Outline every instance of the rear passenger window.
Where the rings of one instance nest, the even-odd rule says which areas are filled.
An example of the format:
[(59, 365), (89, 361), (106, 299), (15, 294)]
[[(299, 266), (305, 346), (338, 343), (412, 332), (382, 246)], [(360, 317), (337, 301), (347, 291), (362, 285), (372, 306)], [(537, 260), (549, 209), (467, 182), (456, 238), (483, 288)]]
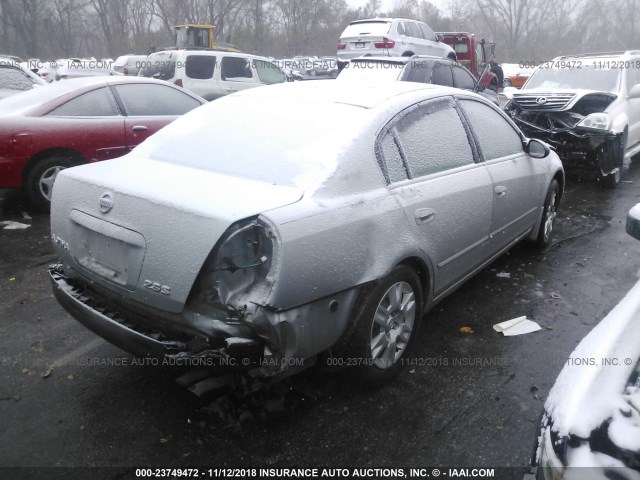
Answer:
[(397, 31), (399, 35), (406, 36), (407, 34), (406, 30), (405, 32), (404, 22), (399, 22), (397, 26)]
[(395, 126), (398, 132), (398, 138), (406, 163), (413, 178), (432, 174), (467, 165), (473, 164), (474, 160), (465, 129), (455, 108), (453, 99), (447, 98), (430, 101), (420, 105), (400, 119)]
[(419, 60), (409, 63), (409, 72), (405, 81), (424, 83), (428, 83), (427, 79), (427, 75), (430, 73), (427, 62)]
[(34, 82), (27, 77), (23, 72), (15, 68), (2, 67), (0, 70), (0, 87), (20, 91), (27, 91), (33, 89)]
[(454, 86), (457, 88), (472, 90), (475, 88), (475, 78), (469, 73), (463, 69), (457, 66), (453, 66)]
[(185, 72), (187, 77), (194, 79), (212, 79), (216, 63), (216, 56), (194, 55), (189, 55), (186, 60)]
[(522, 140), (520, 136), (508, 121), (492, 108), (482, 103), (473, 100), (461, 99), (460, 103), (477, 137), (485, 161), (523, 153), (523, 149)]
[(245, 81), (253, 78), (250, 62), (248, 59), (240, 57), (229, 57), (223, 57), (221, 64), (221, 76), (222, 80), (239, 81)]
[(450, 65), (440, 63), (436, 63), (434, 66), (431, 81), (432, 84), (453, 87), (453, 79)]
[(119, 115), (119, 111), (111, 93), (106, 86), (89, 92), (79, 96), (69, 101), (48, 113), (47, 116), (72, 117), (105, 116), (114, 116)]

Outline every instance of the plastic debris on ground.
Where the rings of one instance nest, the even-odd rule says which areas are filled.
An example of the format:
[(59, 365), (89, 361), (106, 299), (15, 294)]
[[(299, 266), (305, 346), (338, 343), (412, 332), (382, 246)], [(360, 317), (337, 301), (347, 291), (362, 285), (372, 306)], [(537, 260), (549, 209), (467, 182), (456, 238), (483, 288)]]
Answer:
[(517, 318), (496, 324), (493, 327), (495, 331), (503, 333), (504, 336), (512, 336), (530, 333), (541, 330), (540, 325), (524, 316), (522, 316)]
[(29, 228), (31, 225), (13, 221), (0, 221), (0, 226), (3, 226), (4, 231), (5, 230), (16, 230)]

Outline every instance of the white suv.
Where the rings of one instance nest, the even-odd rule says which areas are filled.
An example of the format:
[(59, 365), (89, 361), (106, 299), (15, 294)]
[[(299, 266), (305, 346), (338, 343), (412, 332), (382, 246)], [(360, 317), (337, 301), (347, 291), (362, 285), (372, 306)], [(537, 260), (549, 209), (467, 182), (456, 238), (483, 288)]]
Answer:
[(163, 50), (150, 55), (141, 64), (140, 76), (153, 77), (171, 82), (193, 92), (210, 101), (234, 92), (258, 86), (287, 82), (287, 77), (269, 58), (242, 53), (219, 50)]
[(338, 60), (345, 61), (368, 54), (396, 56), (428, 55), (456, 60), (456, 55), (454, 50), (440, 39), (427, 24), (415, 20), (399, 18), (376, 18), (353, 21), (349, 24), (340, 37), (337, 54)]
[(565, 164), (576, 168), (584, 166), (595, 169), (597, 179), (606, 187), (614, 187), (619, 183), (624, 159), (630, 159), (640, 153), (640, 50), (623, 52), (601, 53), (559, 57), (539, 64), (520, 91), (505, 89), (505, 93), (512, 98), (505, 108), (527, 136), (542, 139), (554, 146)]

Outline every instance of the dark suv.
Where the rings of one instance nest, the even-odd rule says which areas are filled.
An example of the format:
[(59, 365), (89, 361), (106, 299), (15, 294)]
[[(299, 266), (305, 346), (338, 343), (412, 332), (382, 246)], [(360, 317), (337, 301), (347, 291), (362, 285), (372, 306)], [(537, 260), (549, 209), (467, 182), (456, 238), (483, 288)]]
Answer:
[(491, 89), (487, 89), (479, 83), (470, 71), (453, 60), (430, 56), (394, 57), (370, 57), (364, 56), (352, 60), (344, 67), (338, 76), (338, 80), (363, 80), (367, 79), (408, 81), (413, 82), (433, 84), (463, 89), (479, 93), (498, 106), (498, 97), (497, 92)]

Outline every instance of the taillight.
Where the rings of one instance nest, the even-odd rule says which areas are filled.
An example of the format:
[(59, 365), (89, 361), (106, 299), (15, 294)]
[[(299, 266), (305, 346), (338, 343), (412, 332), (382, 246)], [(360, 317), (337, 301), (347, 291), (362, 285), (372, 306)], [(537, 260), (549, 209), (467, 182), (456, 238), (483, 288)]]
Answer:
[(346, 49), (346, 43), (339, 43), (338, 46), (338, 50), (341, 50)]
[(126, 75), (130, 74), (128, 72), (128, 68), (125, 66), (123, 70), (123, 74)]
[(183, 87), (182, 79), (179, 79), (175, 80), (174, 84), (180, 87)]
[(395, 44), (395, 42), (383, 36), (383, 40), (378, 42), (374, 42), (375, 49), (376, 48), (380, 48), (389, 49), (394, 48)]

